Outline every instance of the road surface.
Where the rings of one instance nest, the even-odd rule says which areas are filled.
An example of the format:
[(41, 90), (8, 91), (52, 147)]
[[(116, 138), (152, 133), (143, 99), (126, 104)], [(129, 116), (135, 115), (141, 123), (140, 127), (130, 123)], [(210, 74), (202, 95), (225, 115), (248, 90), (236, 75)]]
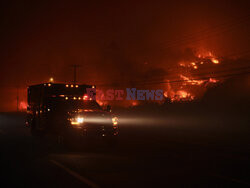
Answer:
[[(118, 144), (112, 147), (109, 147), (100, 143), (84, 148), (66, 148), (58, 145), (55, 139), (51, 137), (41, 139), (33, 138), (30, 134), (29, 129), (24, 126), (24, 114), (0, 113), (0, 145), (1, 153), (0, 157), (1, 171), (1, 187), (164, 187), (250, 187), (250, 163), (249, 156), (250, 152), (249, 131), (246, 125), (238, 126), (237, 128), (233, 127), (235, 122), (231, 121), (231, 124), (225, 125), (226, 121), (210, 118), (200, 121), (193, 117), (179, 117), (175, 116), (169, 117), (160, 121), (153, 119), (144, 120), (139, 118), (133, 122), (133, 118), (127, 118), (120, 124), (120, 136)], [(208, 125), (213, 123), (213, 127)]]

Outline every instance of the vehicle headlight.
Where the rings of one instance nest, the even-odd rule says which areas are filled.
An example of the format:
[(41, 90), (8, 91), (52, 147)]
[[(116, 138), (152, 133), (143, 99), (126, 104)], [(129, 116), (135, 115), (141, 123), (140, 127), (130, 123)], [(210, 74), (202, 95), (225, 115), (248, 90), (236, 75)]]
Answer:
[(117, 125), (118, 123), (118, 118), (117, 117), (113, 117), (112, 119), (113, 125)]
[(78, 118), (71, 119), (71, 124), (74, 125), (78, 125), (83, 123), (84, 122), (84, 118), (82, 117), (76, 117)]
[(78, 117), (77, 120), (78, 123), (83, 123), (84, 122), (84, 118), (82, 117)]

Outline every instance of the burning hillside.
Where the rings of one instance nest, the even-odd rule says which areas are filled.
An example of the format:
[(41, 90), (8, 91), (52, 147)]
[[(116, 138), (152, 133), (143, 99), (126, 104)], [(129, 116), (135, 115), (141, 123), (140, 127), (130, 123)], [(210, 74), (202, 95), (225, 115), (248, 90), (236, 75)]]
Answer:
[[(117, 81), (116, 83), (101, 87), (97, 87), (105, 92), (108, 89), (113, 88), (117, 89), (116, 86), (119, 85), (118, 89), (126, 90), (126, 88), (134, 88), (141, 89), (145, 91), (155, 91), (159, 89), (163, 90), (164, 94), (163, 100), (153, 102), (160, 103), (167, 101), (172, 103), (175, 102), (187, 102), (201, 99), (207, 91), (222, 83), (224, 83), (227, 79), (237, 75), (240, 75), (249, 69), (248, 61), (244, 59), (234, 59), (218, 57), (213, 53), (209, 51), (204, 51), (196, 52), (193, 50), (189, 49), (187, 53), (181, 54), (177, 57), (173, 59), (171, 66), (167, 69), (160, 65), (158, 66), (152, 66), (148, 63), (138, 71), (138, 76), (141, 79), (128, 81), (122, 85)], [(128, 107), (129, 106), (133, 107), (138, 105), (152, 102), (154, 101), (140, 100), (116, 100), (108, 101), (99, 96), (100, 100), (99, 102), (104, 105), (108, 104)], [(126, 92), (124, 92), (125, 96)]]
[(164, 96), (172, 102), (185, 101), (190, 101), (198, 98), (203, 95), (207, 88), (219, 82), (220, 80), (214, 77), (214, 72), (215, 66), (219, 66), (220, 62), (216, 56), (210, 52), (205, 52), (201, 53), (197, 53), (192, 60), (184, 61), (180, 61), (176, 67), (171, 70), (175, 75), (174, 80), (170, 78), (165, 80), (167, 84), (165, 89)]

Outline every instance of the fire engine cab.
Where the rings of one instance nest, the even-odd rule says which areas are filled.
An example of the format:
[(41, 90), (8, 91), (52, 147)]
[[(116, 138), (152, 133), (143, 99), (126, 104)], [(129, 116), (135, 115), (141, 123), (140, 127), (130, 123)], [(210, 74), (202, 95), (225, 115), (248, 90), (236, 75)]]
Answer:
[(44, 84), (33, 85), (28, 87), (28, 101), (26, 126), (28, 126), (31, 130), (32, 135), (38, 136), (42, 136), (46, 134), (53, 134), (63, 136), (70, 135), (84, 137), (90, 137), (113, 138), (118, 135), (118, 120), (111, 112), (110, 107), (105, 110), (99, 105), (95, 99), (89, 97), (86, 92), (87, 88), (95, 88), (95, 86), (89, 85), (68, 84), (42, 83)]

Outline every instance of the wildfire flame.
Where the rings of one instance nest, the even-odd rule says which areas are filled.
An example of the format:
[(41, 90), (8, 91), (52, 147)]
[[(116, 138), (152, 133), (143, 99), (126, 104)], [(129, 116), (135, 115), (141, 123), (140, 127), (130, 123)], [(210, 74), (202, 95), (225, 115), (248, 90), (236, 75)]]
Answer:
[(173, 102), (185, 101), (189, 101), (193, 100), (197, 98), (194, 91), (192, 90), (197, 90), (198, 86), (201, 89), (205, 89), (208, 85), (209, 84), (214, 84), (218, 82), (219, 82), (219, 80), (212, 78), (208, 78), (204, 79), (204, 78), (199, 79), (199, 77), (195, 76), (199, 71), (200, 67), (208, 66), (213, 64), (217, 66), (220, 62), (216, 56), (211, 52), (204, 51), (204, 52), (196, 54), (196, 58), (194, 60), (190, 61), (183, 61), (178, 63), (177, 69), (180, 73), (179, 72), (178, 76), (180, 80), (180, 84), (179, 85), (171, 84), (167, 84), (167, 88), (165, 92), (164, 91), (164, 96), (169, 99)]

